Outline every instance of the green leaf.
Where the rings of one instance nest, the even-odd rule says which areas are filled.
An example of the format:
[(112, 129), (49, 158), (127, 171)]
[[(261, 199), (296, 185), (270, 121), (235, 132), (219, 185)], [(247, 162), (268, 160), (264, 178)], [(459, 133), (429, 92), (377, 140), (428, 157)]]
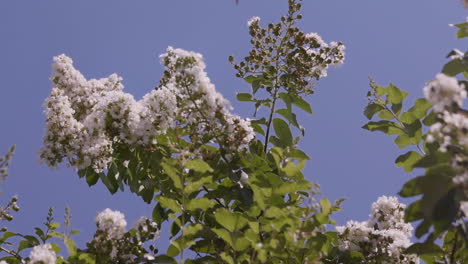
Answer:
[(53, 251), (57, 254), (61, 251), (61, 249), (58, 245), (57, 243), (50, 243), (51, 246)]
[(331, 204), (329, 200), (325, 198), (322, 198), (319, 203), (320, 203), (321, 208), (321, 212), (326, 215), (330, 214), (331, 212)]
[(381, 110), (378, 114), (378, 117), (385, 120), (391, 120), (395, 119), (394, 115), (389, 110), (385, 109)]
[(400, 90), (399, 88), (392, 84), (390, 84), (387, 88), (387, 103), (392, 104), (401, 104), (403, 101), (408, 95), (409, 94), (404, 91)]
[(383, 132), (388, 135), (399, 134), (403, 132), (403, 129), (397, 124), (391, 121), (385, 120), (380, 120), (382, 121), (373, 122), (369, 122), (362, 127), (364, 129), (371, 131), (379, 131)]
[(454, 26), (458, 28), (457, 35), (456, 33), (457, 38), (463, 38), (468, 37), (468, 22), (463, 23), (455, 24)]
[(182, 211), (180, 205), (177, 200), (172, 199), (167, 197), (161, 196), (159, 196), (155, 199), (161, 204), (162, 208), (167, 208), (171, 210), (176, 213), (181, 213)]
[(231, 234), (225, 229), (219, 229), (213, 228), (212, 231), (223, 240), (229, 244), (230, 246), (234, 246), (234, 244), (232, 240)]
[(406, 172), (410, 172), (413, 170), (413, 166), (423, 157), (417, 152), (413, 151), (411, 151), (399, 156), (395, 161), (396, 165), (399, 167), (403, 167)]
[(177, 264), (176, 260), (175, 260), (171, 257), (167, 255), (158, 255), (160, 256), (156, 256), (154, 260), (154, 263), (167, 264)]
[(310, 160), (310, 158), (306, 153), (301, 150), (297, 149), (295, 149), (289, 153), (289, 157), (292, 158), (299, 160)]
[(232, 232), (239, 230), (245, 226), (248, 222), (248, 220), (241, 214), (237, 212), (231, 212), (223, 208), (220, 208), (215, 212), (214, 217), (215, 215), (215, 220), (222, 226), (228, 230)]
[(405, 124), (410, 124), (419, 119), (411, 112), (404, 112), (400, 117), (400, 121)]
[(422, 184), (423, 184), (425, 178), (424, 177), (426, 176), (420, 176), (412, 179), (407, 182), (403, 185), (402, 189), (399, 193), (400, 196), (405, 197), (411, 197), (417, 195), (423, 194)]
[(276, 134), (280, 140), (285, 146), (289, 146), (292, 145), (292, 134), (288, 125), (285, 121), (279, 118), (275, 118), (273, 121), (273, 126)]
[(405, 214), (405, 221), (410, 222), (418, 220), (423, 218), (424, 216), (422, 206), (422, 200), (417, 200), (409, 205), (406, 209)]
[(167, 218), (167, 215), (165, 211), (162, 207), (160, 203), (157, 203), (152, 212), (152, 218), (158, 225), (158, 227), (161, 227), (163, 220), (164, 222)]
[(76, 245), (73, 240), (66, 238), (64, 240), (64, 244), (66, 245), (68, 252), (71, 257), (75, 256), (77, 253), (77, 249)]
[(290, 109), (279, 109), (275, 112), (281, 115), (287, 120), (294, 126), (300, 130), (301, 130), (302, 134), (303, 136), (304, 134), (305, 129), (298, 124), (296, 115), (293, 113), (292, 113)]
[(310, 114), (312, 114), (312, 110), (310, 104), (301, 97), (299, 96), (291, 96), (293, 104), (306, 112)]
[(181, 180), (181, 178), (177, 170), (172, 163), (168, 160), (161, 164), (166, 174), (170, 177), (174, 184), (174, 188), (175, 187), (180, 190), (184, 189), (183, 188), (183, 184)]
[(374, 103), (369, 103), (364, 110), (364, 114), (370, 121), (374, 115), (384, 109), (384, 107), (382, 105)]
[(450, 76), (454, 76), (462, 72), (468, 71), (468, 63), (467, 63), (463, 60), (459, 58), (456, 58), (444, 65), (442, 72), (443, 73)]
[(408, 112), (412, 113), (417, 119), (420, 119), (426, 116), (427, 110), (428, 110), (432, 107), (432, 103), (426, 99), (424, 98), (419, 98), (415, 100), (414, 105), (414, 106), (409, 109)]
[(405, 252), (407, 254), (416, 254), (420, 255), (427, 254), (436, 254), (443, 253), (443, 251), (438, 245), (428, 242), (426, 243), (416, 243), (407, 248)]
[(238, 93), (237, 96), (237, 100), (240, 101), (244, 101), (248, 102), (251, 101), (256, 101), (254, 100), (253, 100), (252, 95), (249, 93)]
[(213, 172), (213, 170), (210, 166), (210, 165), (203, 161), (199, 159), (195, 159), (193, 160), (189, 160), (185, 165), (186, 168), (189, 169), (193, 170), (197, 172), (204, 173), (209, 172)]
[(49, 226), (49, 229), (54, 230), (59, 228), (60, 227), (60, 223), (56, 222), (53, 222), (55, 223), (51, 223)]
[(5, 232), (0, 240), (0, 244), (3, 244), (8, 238), (16, 236), (20, 236), (18, 235), (20, 234), (8, 231), (6, 232)]
[(203, 197), (199, 199), (195, 199), (189, 200), (186, 204), (186, 209), (190, 211), (198, 210), (199, 209), (203, 211), (205, 211), (210, 208), (214, 206), (216, 203), (213, 201), (208, 199), (208, 198)]
[(167, 256), (172, 258), (173, 257), (177, 256), (180, 252), (180, 251), (175, 245), (171, 243), (172, 244), (168, 247), (167, 252)]

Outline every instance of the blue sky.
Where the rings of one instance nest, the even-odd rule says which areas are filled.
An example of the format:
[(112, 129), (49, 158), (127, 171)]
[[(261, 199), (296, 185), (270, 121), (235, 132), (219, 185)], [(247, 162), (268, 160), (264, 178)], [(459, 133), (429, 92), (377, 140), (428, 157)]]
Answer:
[[(37, 151), (41, 146), (45, 128), (42, 104), (51, 89), (50, 77), (52, 57), (64, 53), (73, 58), (76, 66), (87, 78), (101, 78), (115, 72), (124, 78), (125, 90), (139, 98), (157, 85), (162, 72), (158, 57), (169, 45), (202, 53), (206, 60), (208, 74), (219, 91), (232, 102), (238, 115), (249, 116), (253, 111), (248, 104), (234, 101), (236, 93), (249, 91), (247, 84), (234, 77), (234, 72), (227, 59), (230, 54), (241, 59), (249, 49), (249, 39), (246, 21), (253, 16), (260, 16), (263, 22), (276, 21), (286, 10), (287, 0), (241, 0), (237, 6), (234, 0), (175, 1), (155, 1), (91, 0), (71, 1), (46, 0), (42, 1), (0, 1), (0, 75), (1, 79), (0, 114), (1, 133), (0, 152), (6, 151), (10, 145), (17, 144), (17, 150), (10, 169), (10, 176), (1, 186), (3, 204), (14, 194), (19, 195), (21, 210), (9, 227), (13, 230), (27, 233), (44, 221), (49, 205), (55, 208), (57, 218), (61, 220), (65, 206), (72, 207), (73, 227), (84, 232), (76, 239), (81, 243), (91, 238), (96, 213), (108, 207), (125, 213), (130, 224), (142, 215), (150, 216), (152, 208), (130, 193), (109, 194), (101, 183), (91, 188), (71, 169), (64, 166), (54, 171), (38, 162)], [(301, 146), (312, 158), (305, 171), (308, 179), (321, 185), (322, 194), (332, 200), (343, 197), (348, 199), (343, 205), (344, 210), (334, 217), (341, 224), (351, 219), (366, 220), (370, 205), (379, 195), (396, 195), (401, 185), (411, 177), (392, 163), (402, 151), (394, 146), (390, 137), (360, 129), (365, 122), (362, 111), (367, 102), (368, 76), (372, 76), (381, 86), (392, 82), (410, 93), (410, 101), (422, 96), (423, 85), (438, 73), (445, 61), (445, 56), (453, 47), (466, 51), (466, 40), (455, 40), (455, 28), (450, 28), (448, 24), (464, 21), (467, 14), (458, 0), (436, 0), (390, 1), (366, 0), (349, 1), (338, 0), (306, 0), (303, 9), (304, 18), (300, 25), (305, 32), (317, 32), (327, 41), (343, 41), (347, 47), (347, 56), (344, 66), (329, 71), (329, 76), (317, 84), (316, 93), (308, 98), (314, 111), (312, 116), (300, 115), (299, 120), (307, 130)]]

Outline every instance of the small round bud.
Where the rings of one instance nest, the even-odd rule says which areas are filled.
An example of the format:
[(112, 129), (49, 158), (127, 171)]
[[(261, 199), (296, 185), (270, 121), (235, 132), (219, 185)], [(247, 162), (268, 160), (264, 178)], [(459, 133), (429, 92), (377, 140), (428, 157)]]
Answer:
[(8, 214), (4, 214), (5, 219), (8, 221), (12, 221), (13, 220), (13, 216), (12, 216)]

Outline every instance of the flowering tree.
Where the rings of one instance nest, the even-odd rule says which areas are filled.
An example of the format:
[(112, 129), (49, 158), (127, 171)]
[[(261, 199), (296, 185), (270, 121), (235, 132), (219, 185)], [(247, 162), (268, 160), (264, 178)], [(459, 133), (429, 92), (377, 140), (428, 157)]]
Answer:
[[(416, 167), (426, 168), (426, 175), (410, 180), (399, 193), (404, 197), (422, 194), (423, 198), (406, 207), (394, 197), (381, 197), (373, 204), (370, 218), (363, 222), (352, 221), (331, 231), (327, 226), (336, 224), (329, 216), (340, 208), (341, 199), (333, 203), (326, 199), (314, 200), (318, 186), (305, 179), (302, 170), (309, 157), (299, 147), (300, 138), (305, 135), (305, 128), (300, 125), (295, 110), (311, 114), (311, 107), (304, 97), (313, 93), (319, 79), (327, 76), (328, 67), (344, 63), (345, 48), (342, 42), (326, 42), (316, 33), (303, 33), (296, 25), (301, 18), (301, 0), (288, 0), (288, 13), (277, 22), (262, 27), (259, 17), (253, 17), (248, 23), (252, 47), (247, 57), (238, 62), (229, 57), (237, 76), (251, 85), (251, 92), (237, 94), (238, 101), (251, 102), (256, 110), (253, 119), (243, 118), (232, 113), (229, 103), (215, 88), (208, 77), (202, 55), (197, 53), (169, 47), (160, 58), (165, 70), (158, 86), (138, 101), (123, 90), (122, 79), (114, 73), (107, 78), (87, 80), (74, 66), (71, 58), (61, 54), (54, 58), (51, 93), (44, 103), (46, 118), (46, 134), (40, 154), (41, 160), (52, 168), (63, 162), (76, 169), (91, 187), (101, 181), (111, 193), (128, 189), (155, 207), (151, 218), (141, 217), (129, 231), (124, 214), (107, 208), (96, 216), (96, 232), (84, 249), (78, 249), (71, 238), (79, 231), (70, 230), (71, 213), (66, 209), (63, 232), (50, 211), (42, 229), (36, 227), (34, 236), (3, 230), (0, 240), (0, 250), (6, 252), (0, 263), (292, 263), (419, 263), (419, 255), (428, 263), (463, 263), (467, 258), (466, 211), (466, 147), (467, 119), (461, 103), (466, 96), (465, 84), (447, 76), (466, 72), (465, 55), (453, 54), (454, 58), (425, 90), (427, 99), (418, 99), (413, 107), (404, 113), (402, 103), (407, 94), (393, 85), (383, 88), (372, 82), (365, 114), (370, 120), (375, 114), (383, 120), (369, 122), (364, 129), (399, 135), (395, 142), (401, 147), (413, 145), (421, 152), (411, 151), (397, 158), (397, 164), (409, 171)], [(167, 251), (161, 253), (154, 243), (164, 222), (169, 222), (171, 239)], [(412, 226), (407, 221), (421, 220), (415, 236), (429, 235), (424, 243), (411, 244)], [(16, 197), (2, 211), (2, 219), (13, 220), (9, 212), (19, 210)], [(67, 248), (68, 256), (58, 256), (62, 243)], [(462, 35), (468, 24), (460, 24)], [(436, 242), (442, 237), (444, 241), (440, 247)], [(423, 132), (422, 123), (431, 128)]]

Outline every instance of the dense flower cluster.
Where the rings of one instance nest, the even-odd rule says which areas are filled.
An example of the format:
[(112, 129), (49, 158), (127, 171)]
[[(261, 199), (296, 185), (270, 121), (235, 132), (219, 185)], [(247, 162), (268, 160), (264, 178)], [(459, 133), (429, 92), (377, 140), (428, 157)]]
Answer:
[[(439, 151), (446, 152), (450, 146), (457, 146), (461, 148), (468, 148), (468, 118), (466, 112), (462, 111), (463, 102), (467, 97), (467, 91), (465, 86), (459, 83), (456, 78), (440, 73), (436, 75), (436, 80), (430, 82), (424, 89), (424, 93), (427, 99), (433, 103), (434, 107), (434, 111), (437, 115), (438, 121), (431, 126), (426, 140), (430, 143), (437, 141), (440, 146)], [(468, 161), (468, 157), (458, 150), (452, 157), (452, 164), (458, 175), (454, 179), (454, 183), (459, 184), (468, 184), (468, 171), (467, 167)]]
[(382, 261), (381, 263), (393, 264), (398, 263), (404, 264), (419, 263), (417, 256), (403, 254), (404, 250), (411, 245), (410, 239), (413, 228), (410, 223), (405, 223), (404, 218), (404, 210), (406, 206), (398, 201), (396, 197), (380, 196), (377, 201), (372, 204), (372, 213), (369, 220), (362, 222), (352, 221), (348, 221), (346, 226), (337, 226), (336, 228), (340, 237), (339, 249), (343, 251), (357, 251), (361, 253), (368, 259), (374, 259)]
[(106, 233), (109, 238), (113, 239), (117, 239), (121, 238), (126, 231), (127, 222), (126, 222), (124, 214), (118, 211), (113, 211), (108, 208), (97, 214), (95, 221), (98, 229)]
[(130, 94), (123, 92), (122, 78), (114, 74), (106, 78), (86, 80), (82, 74), (73, 67), (73, 61), (63, 54), (54, 58), (52, 79), (54, 86), (44, 104), (47, 124), (43, 147), (40, 151), (42, 160), (50, 166), (56, 166), (65, 159), (72, 166), (80, 170), (91, 166), (98, 172), (104, 170), (112, 160), (113, 146), (117, 143), (126, 144), (130, 147), (156, 145), (155, 136), (166, 133), (167, 130), (176, 126), (196, 127), (199, 133), (211, 135), (209, 140), (220, 139), (224, 135), (217, 143), (232, 150), (242, 150), (255, 136), (249, 120), (241, 118), (229, 112), (229, 103), (217, 92), (204, 70), (205, 65), (200, 54), (179, 49), (168, 48), (168, 52), (160, 57), (167, 70), (162, 81), (163, 85), (145, 95), (141, 100), (137, 101)]
[(42, 245), (34, 246), (30, 253), (29, 258), (29, 262), (27, 263), (34, 264), (55, 264), (57, 259), (55, 252), (52, 250), (52, 246), (49, 244), (44, 244)]
[(453, 77), (448, 76), (442, 73), (436, 74), (436, 79), (428, 83), (428, 85), (423, 89), (426, 98), (433, 103), (434, 111), (438, 112), (442, 112), (448, 107), (454, 106), (461, 107), (464, 99), (468, 96), (464, 86), (459, 84), (457, 79)]

